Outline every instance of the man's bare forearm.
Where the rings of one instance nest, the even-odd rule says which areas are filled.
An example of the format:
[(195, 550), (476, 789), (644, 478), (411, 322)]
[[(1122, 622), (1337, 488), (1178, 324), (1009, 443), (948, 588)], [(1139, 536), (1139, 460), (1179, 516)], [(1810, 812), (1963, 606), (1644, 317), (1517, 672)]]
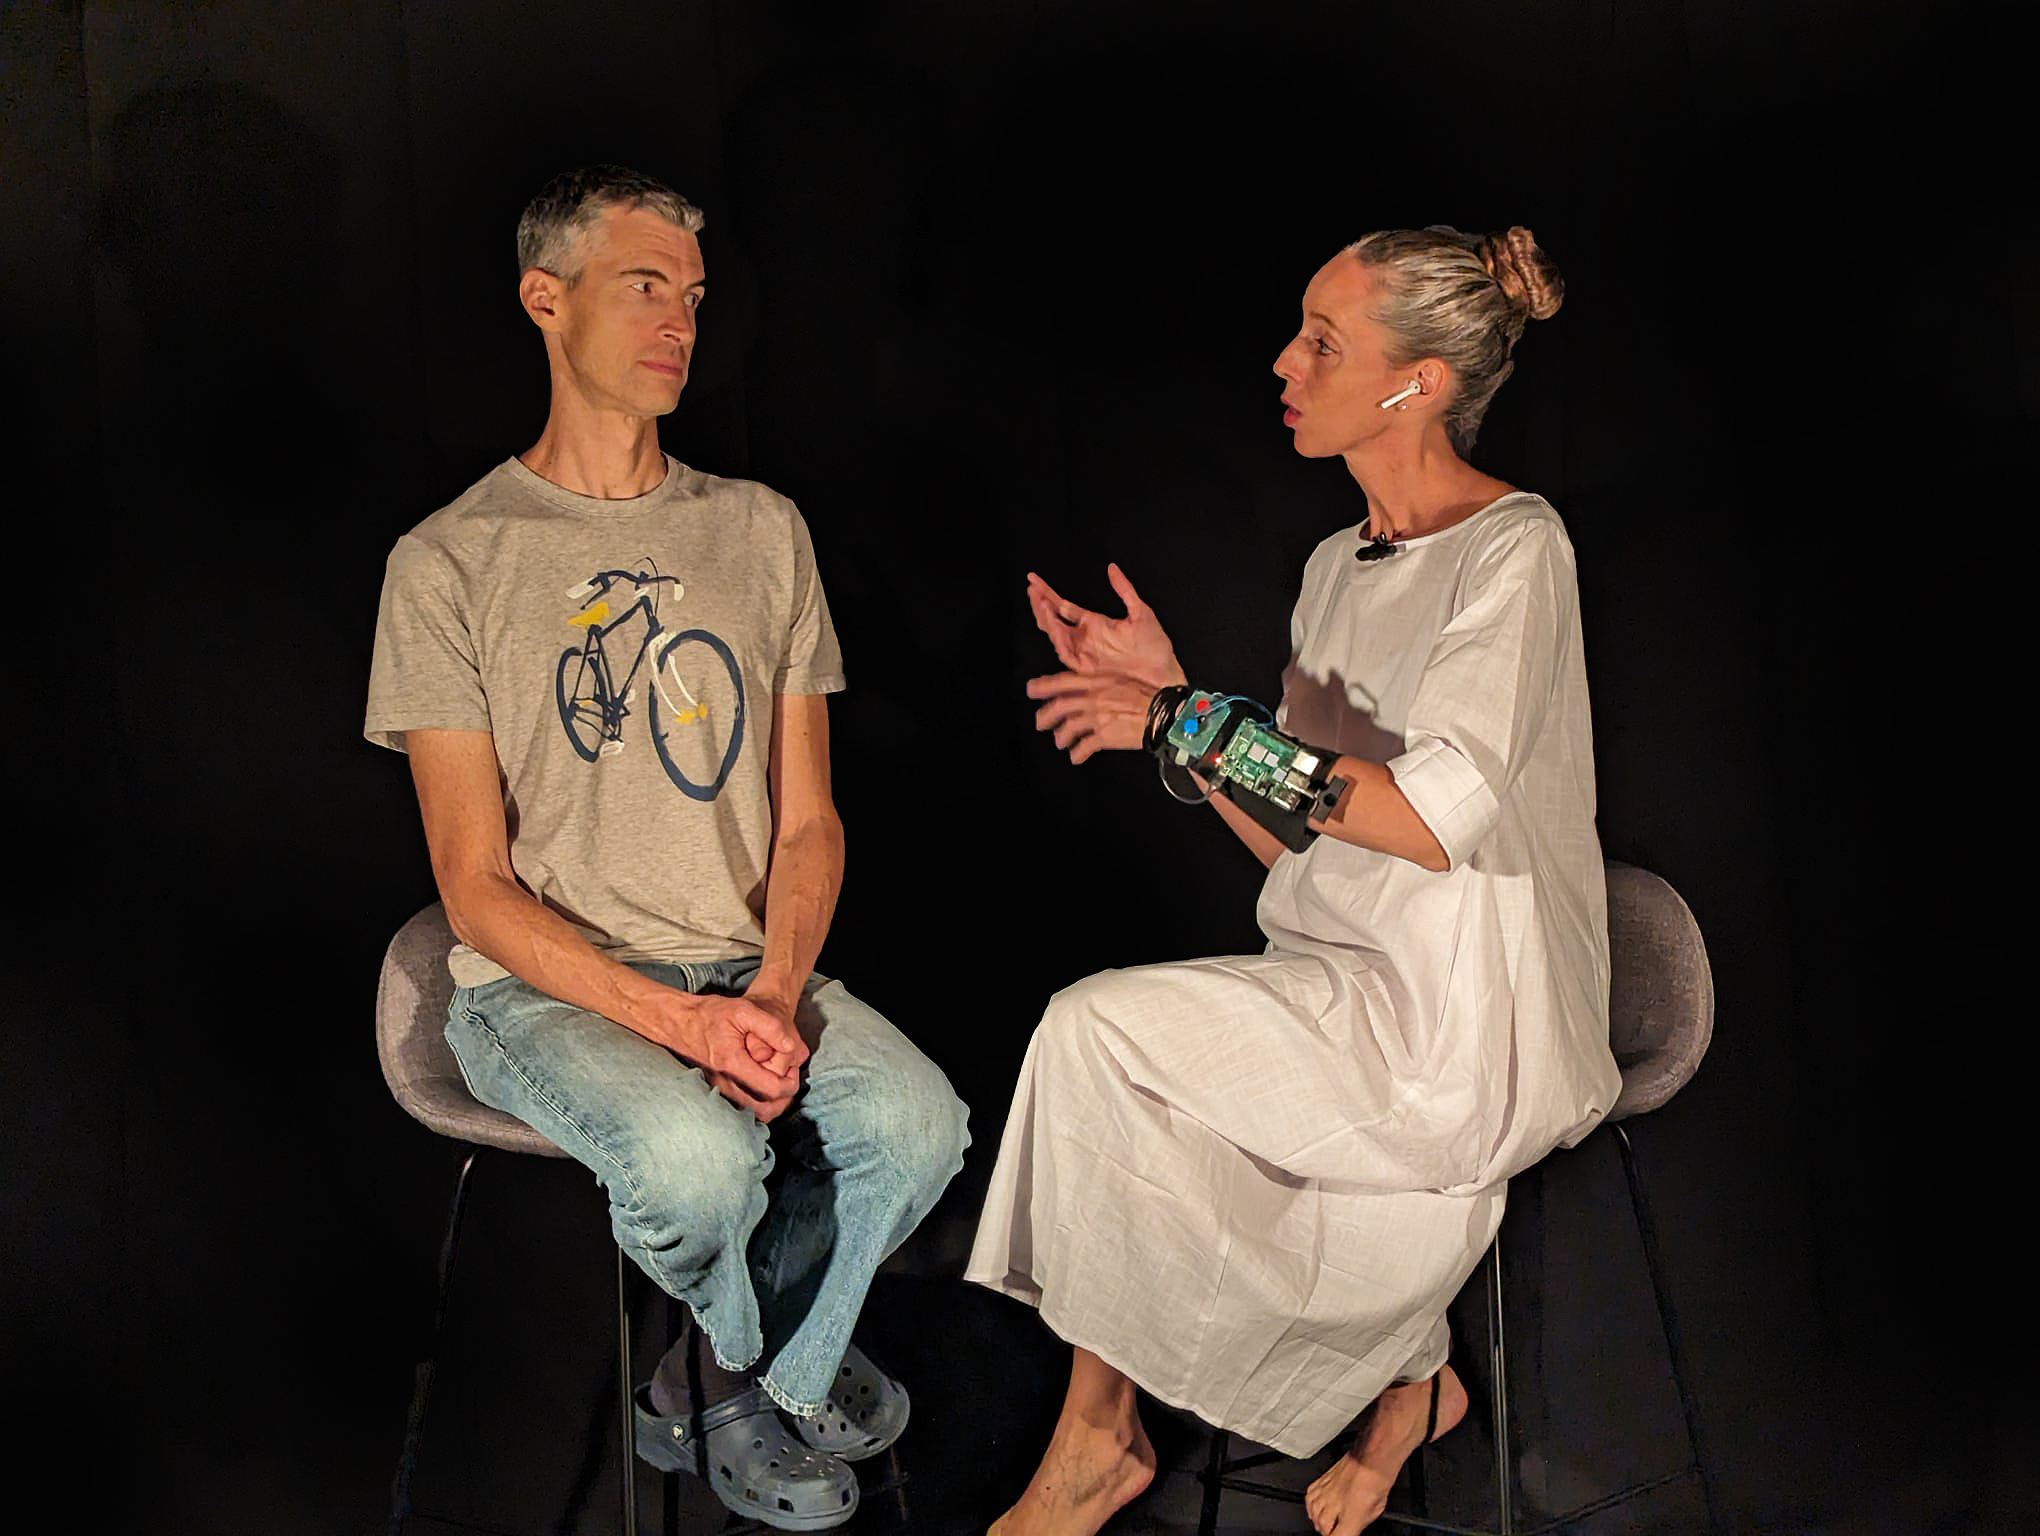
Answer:
[(840, 890), (844, 864), (844, 838), (841, 819), (831, 813), (814, 816), (788, 828), (775, 838), (767, 881), (764, 948), (760, 970), (749, 992), (794, 1002), (806, 984), (827, 935)]
[(604, 1016), (669, 1049), (684, 1050), (689, 1042), (674, 1038), (673, 1007), (680, 995), (599, 952), (570, 924), (539, 902), (513, 879), (497, 874), (476, 874), (460, 880), (440, 881), (452, 928), (461, 941), (545, 995)]

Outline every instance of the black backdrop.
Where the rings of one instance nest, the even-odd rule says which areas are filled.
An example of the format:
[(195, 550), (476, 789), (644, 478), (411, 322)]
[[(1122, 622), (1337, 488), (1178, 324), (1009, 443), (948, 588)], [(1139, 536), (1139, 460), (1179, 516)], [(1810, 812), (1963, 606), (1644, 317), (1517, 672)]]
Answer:
[[(1665, 874), (1700, 916), (1720, 989), (1715, 1047), (1690, 1090), (1640, 1128), (1735, 1501), (1751, 1522), (1808, 1518), (1869, 1463), (1919, 1510), (1991, 1504), (1988, 1416), (2013, 1424), (2000, 1328), (2023, 1205), (2007, 1067), (2026, 1016), (1997, 979), (2018, 958), (1983, 915), (2018, 878), (2016, 522), (2035, 405), (2034, 254), (2022, 163), (1989, 114), (2009, 35), (1964, 12), (1819, 0), (1457, 0), (1440, 4), (606, 3), (11, 4), (5, 12), (4, 323), (11, 358), (16, 610), (39, 639), (17, 652), (15, 1003), (6, 1027), (5, 1373), (41, 1447), (116, 1428), (136, 1511), (153, 1530), (365, 1529), (396, 1441), (448, 1163), (388, 1099), (371, 1052), (370, 1007), (382, 945), (431, 890), (406, 773), (358, 734), (381, 561), (395, 536), (536, 435), (545, 409), (541, 350), (514, 303), (511, 230), (524, 198), (557, 169), (612, 158), (665, 177), (706, 208), (710, 294), (692, 383), (663, 436), (681, 458), (792, 494), (811, 523), (853, 676), (833, 715), (851, 873), (823, 965), (884, 1006), (944, 1064), (976, 1111), (973, 1167), (935, 1224), (962, 1225), (1043, 996), (1099, 966), (1253, 946), (1254, 864), (1127, 757), (1071, 769), (1031, 733), (1020, 681), (1048, 664), (1020, 595), (1029, 566), (1096, 603), (1116, 557), (1170, 624), (1192, 673), (1271, 693), (1303, 556), (1360, 509), (1344, 470), (1291, 455), (1269, 372), (1308, 274), (1340, 243), (1374, 226), (1529, 223), (1569, 278), (1565, 311), (1527, 335), (1476, 458), (1559, 505), (1579, 551), (1608, 853)], [(1595, 1266), (1554, 1213), (1544, 1245), (1591, 1318)], [(1619, 1418), (1622, 1374), (1562, 1376), (1550, 1390)], [(1544, 1205), (1613, 1200), (1615, 1186), (1558, 1171)]]

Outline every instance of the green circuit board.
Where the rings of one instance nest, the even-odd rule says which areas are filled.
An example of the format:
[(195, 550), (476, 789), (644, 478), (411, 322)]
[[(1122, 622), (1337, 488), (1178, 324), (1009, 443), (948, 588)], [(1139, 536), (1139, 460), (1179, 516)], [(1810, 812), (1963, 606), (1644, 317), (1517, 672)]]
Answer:
[(1310, 782), (1320, 763), (1316, 753), (1291, 743), (1240, 712), (1236, 701), (1199, 691), (1192, 694), (1166, 737), (1178, 764), (1226, 777), (1284, 809), (1294, 809), (1308, 793)]
[(1253, 721), (1242, 721), (1226, 744), (1217, 771), (1284, 809), (1293, 809), (1309, 792), (1310, 782), (1321, 761), (1312, 750), (1289, 742)]

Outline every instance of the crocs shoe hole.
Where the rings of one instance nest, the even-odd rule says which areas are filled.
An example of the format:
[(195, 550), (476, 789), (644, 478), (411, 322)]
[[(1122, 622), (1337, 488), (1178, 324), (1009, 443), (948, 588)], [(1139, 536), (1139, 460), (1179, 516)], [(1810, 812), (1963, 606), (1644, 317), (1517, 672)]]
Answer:
[(790, 1513), (794, 1511), (794, 1506), (791, 1501), (782, 1496), (777, 1501), (778, 1508), (782, 1511)]

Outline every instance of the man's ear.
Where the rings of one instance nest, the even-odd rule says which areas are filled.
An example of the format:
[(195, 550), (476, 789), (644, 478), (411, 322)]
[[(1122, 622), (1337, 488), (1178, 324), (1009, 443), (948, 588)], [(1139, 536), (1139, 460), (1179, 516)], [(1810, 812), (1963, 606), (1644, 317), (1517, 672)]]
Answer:
[(522, 275), (519, 284), (519, 299), (526, 313), (542, 331), (553, 333), (561, 329), (566, 285), (554, 274), (539, 268), (533, 268)]

